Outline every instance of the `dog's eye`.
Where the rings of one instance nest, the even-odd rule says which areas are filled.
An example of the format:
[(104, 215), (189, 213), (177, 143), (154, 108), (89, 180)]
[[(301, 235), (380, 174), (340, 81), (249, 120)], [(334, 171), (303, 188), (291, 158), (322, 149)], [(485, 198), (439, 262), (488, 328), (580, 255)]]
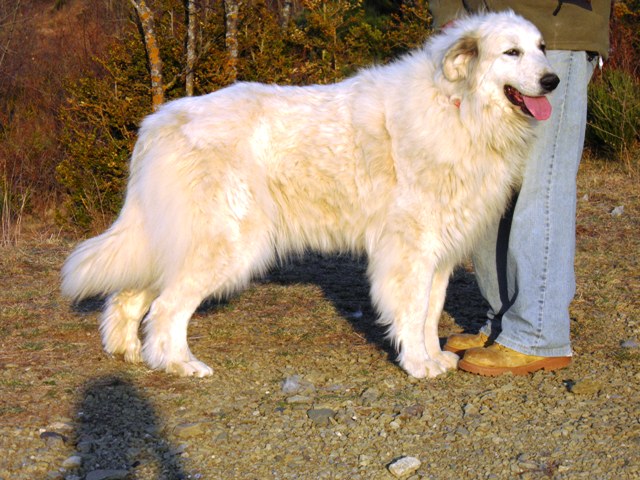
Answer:
[(518, 49), (516, 48), (512, 48), (514, 49), (510, 49), (504, 52), (505, 55), (512, 56), (520, 56), (522, 52)]
[(539, 45), (539, 49), (544, 53), (546, 53), (546, 45), (543, 43), (542, 43)]

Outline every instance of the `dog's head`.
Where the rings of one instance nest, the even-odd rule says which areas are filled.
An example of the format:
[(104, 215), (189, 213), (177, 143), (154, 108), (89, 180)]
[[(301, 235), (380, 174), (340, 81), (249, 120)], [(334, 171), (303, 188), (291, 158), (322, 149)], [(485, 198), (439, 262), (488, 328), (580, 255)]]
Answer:
[(546, 58), (544, 41), (539, 31), (533, 24), (511, 12), (502, 12), (469, 17), (458, 21), (443, 31), (450, 43), (442, 59), (442, 73), (449, 82), (464, 84), (464, 91), (480, 93), (483, 100), (497, 103), (539, 120), (546, 120), (551, 114), (551, 106), (545, 96), (555, 89), (560, 81)]

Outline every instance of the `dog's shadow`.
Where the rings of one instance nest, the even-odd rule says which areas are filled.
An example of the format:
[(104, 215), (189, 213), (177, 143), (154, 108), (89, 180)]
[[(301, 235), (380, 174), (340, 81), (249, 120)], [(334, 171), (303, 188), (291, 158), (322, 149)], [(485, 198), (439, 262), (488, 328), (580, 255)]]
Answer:
[[(317, 284), (340, 313), (353, 325), (354, 329), (371, 343), (386, 351), (392, 359), (397, 354), (386, 339), (386, 328), (376, 323), (377, 314), (370, 298), (370, 285), (366, 274), (367, 262), (366, 257), (355, 257), (348, 255), (323, 255), (309, 252), (304, 257), (292, 260), (271, 271), (264, 281), (288, 285), (306, 283)], [(444, 309), (459, 328), (466, 332), (476, 333), (486, 321), (487, 305), (480, 292), (474, 274), (465, 268), (460, 267), (454, 271), (448, 287), (446, 300)]]
[[(397, 354), (386, 339), (386, 328), (376, 323), (377, 315), (370, 298), (370, 285), (366, 274), (367, 258), (348, 255), (325, 255), (314, 253), (308, 253), (301, 257), (289, 259), (273, 269), (264, 277), (255, 280), (260, 283), (276, 283), (281, 285), (314, 284), (319, 286), (328, 300), (332, 302), (339, 313), (353, 325), (354, 329), (369, 342), (384, 350), (393, 359)], [(455, 270), (449, 283), (444, 309), (460, 330), (476, 333), (485, 322), (488, 307), (479, 290), (474, 274), (467, 269), (460, 267)], [(79, 313), (87, 313), (102, 310), (105, 298), (95, 297), (80, 302), (73, 307)], [(204, 314), (225, 304), (226, 300), (205, 300), (197, 311)]]

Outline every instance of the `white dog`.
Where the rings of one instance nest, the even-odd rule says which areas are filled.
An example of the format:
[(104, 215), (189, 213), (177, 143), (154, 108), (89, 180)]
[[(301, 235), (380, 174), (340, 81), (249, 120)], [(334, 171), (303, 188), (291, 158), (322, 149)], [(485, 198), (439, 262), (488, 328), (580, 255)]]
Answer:
[[(126, 200), (120, 216), (106, 232), (79, 245), (62, 268), (62, 293), (75, 299), (110, 293), (100, 327), (105, 348), (110, 354), (123, 354), (126, 361), (144, 360), (150, 367), (184, 375), (209, 376), (213, 371), (191, 353), (186, 339), (189, 319), (204, 298), (223, 296), (244, 286), (288, 253), (314, 249), (324, 252), (361, 250), (368, 254), (372, 298), (399, 354), (398, 363), (413, 377), (435, 376), (456, 367), (458, 357), (440, 349), (437, 329), (449, 276), (454, 266), (466, 256), (483, 229), (501, 215), (519, 178), (537, 119), (547, 119), (552, 109), (544, 96), (555, 88), (559, 80), (545, 57), (543, 40), (534, 25), (510, 12), (466, 17), (429, 40), (424, 47), (386, 66), (368, 68), (342, 82), (327, 86), (285, 87), (243, 82), (205, 96), (171, 101), (143, 121), (132, 158)], [(138, 328), (144, 316), (144, 342), (139, 341)]]

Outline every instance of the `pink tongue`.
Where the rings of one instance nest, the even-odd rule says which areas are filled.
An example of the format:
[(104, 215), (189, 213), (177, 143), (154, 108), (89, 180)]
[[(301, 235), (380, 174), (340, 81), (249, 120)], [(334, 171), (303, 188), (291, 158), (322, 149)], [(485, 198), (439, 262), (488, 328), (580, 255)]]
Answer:
[(525, 104), (527, 108), (531, 113), (537, 120), (545, 120), (549, 118), (551, 114), (552, 108), (548, 100), (545, 96), (537, 97), (529, 97), (523, 95), (523, 99)]

